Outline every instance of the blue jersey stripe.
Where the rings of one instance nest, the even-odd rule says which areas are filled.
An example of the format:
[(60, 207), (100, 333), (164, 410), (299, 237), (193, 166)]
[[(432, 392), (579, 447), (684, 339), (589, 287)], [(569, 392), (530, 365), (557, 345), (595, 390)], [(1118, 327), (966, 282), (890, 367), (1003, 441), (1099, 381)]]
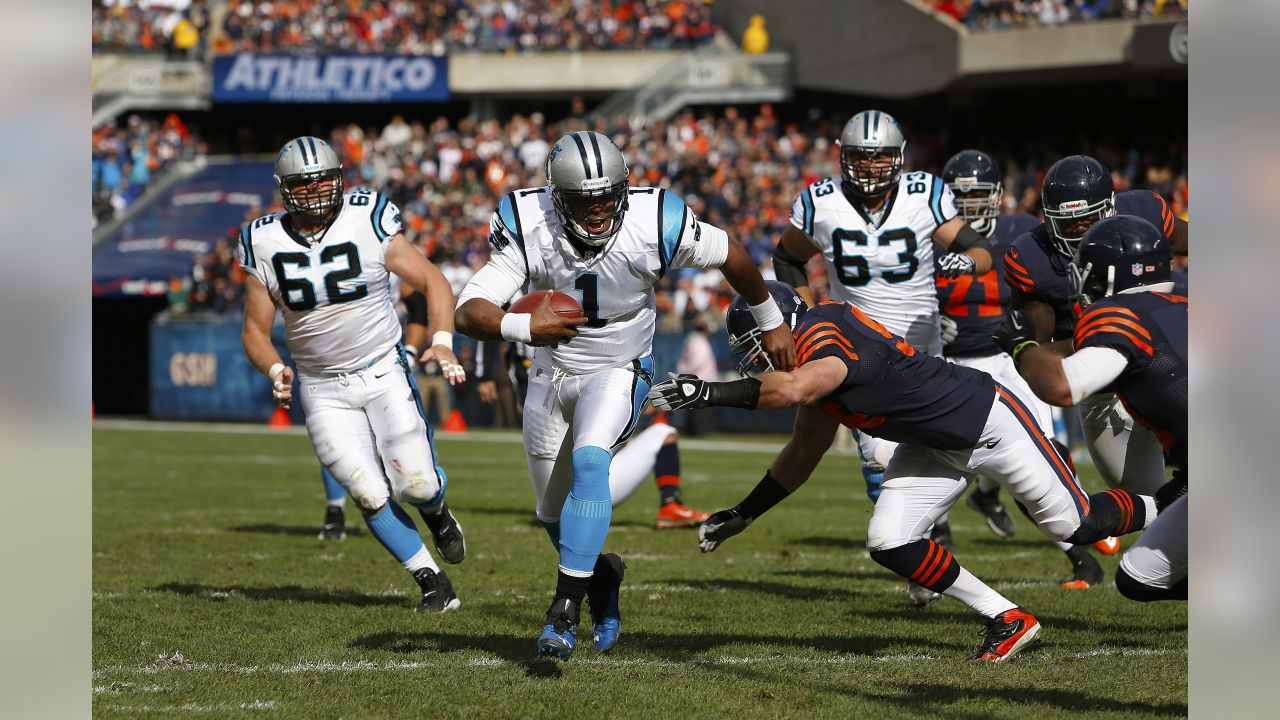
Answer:
[(251, 238), (251, 225), (246, 223), (242, 229), (241, 234), (241, 242), (244, 250), (245, 266), (251, 268), (255, 266)]
[(528, 267), (527, 253), (514, 197), (514, 192), (507, 194), (500, 202), (498, 208), (499, 219), (513, 236), (524, 259), (527, 271)]
[(804, 207), (803, 230), (806, 235), (812, 237), (815, 212), (813, 199), (811, 193), (810, 188), (806, 188), (802, 193), (802, 202)]
[(659, 216), (661, 224), (660, 231), (660, 248), (661, 262), (663, 270), (669, 267), (678, 249), (683, 230), (686, 207), (684, 202), (676, 195), (663, 190), (659, 196)]
[(942, 213), (941, 203), (944, 185), (942, 179), (938, 177), (934, 177), (933, 183), (930, 196), (929, 204), (935, 220), (936, 224), (941, 225), (946, 221)]
[(371, 216), (371, 221), (374, 231), (380, 242), (385, 242), (389, 240), (391, 236), (387, 234), (385, 230), (381, 225), (381, 217), (389, 200), (385, 195), (378, 194), (378, 199)]

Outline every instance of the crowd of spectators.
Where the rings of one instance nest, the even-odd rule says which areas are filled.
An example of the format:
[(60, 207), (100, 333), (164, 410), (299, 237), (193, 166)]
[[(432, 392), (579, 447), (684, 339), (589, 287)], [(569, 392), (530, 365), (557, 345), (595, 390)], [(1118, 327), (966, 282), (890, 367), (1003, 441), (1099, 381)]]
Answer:
[(948, 16), (972, 29), (987, 29), (1052, 25), (1112, 18), (1155, 17), (1186, 14), (1188, 0), (918, 0), (939, 12)]
[(368, 0), (360, 3), (343, 0), (278, 0), (272, 1), (230, 0), (221, 35), (215, 39), (215, 52), (305, 50), (323, 52), (389, 52), (440, 55), (452, 49), (492, 52), (515, 52), (690, 48), (710, 41), (716, 32), (709, 5), (700, 0), (425, 0)]
[(162, 53), (173, 59), (196, 59), (205, 55), (209, 16), (206, 0), (92, 0), (92, 47), (95, 52)]
[(193, 134), (176, 114), (170, 113), (162, 119), (144, 119), (137, 115), (129, 115), (122, 124), (106, 123), (94, 129), (91, 136), (91, 179), (93, 218), (91, 223), (95, 226), (126, 210), (174, 161), (193, 158), (206, 152), (203, 142)]

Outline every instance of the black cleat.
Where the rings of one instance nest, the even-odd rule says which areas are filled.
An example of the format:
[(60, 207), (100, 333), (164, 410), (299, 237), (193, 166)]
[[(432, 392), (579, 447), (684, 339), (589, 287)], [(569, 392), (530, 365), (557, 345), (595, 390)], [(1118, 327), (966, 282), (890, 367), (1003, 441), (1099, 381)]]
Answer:
[(1104, 577), (1103, 571), (1097, 560), (1089, 553), (1085, 547), (1077, 546), (1065, 551), (1066, 555), (1073, 565), (1073, 578), (1062, 583), (1062, 589), (1087, 589), (1101, 584)]
[(576, 643), (576, 632), (580, 614), (579, 604), (567, 597), (556, 596), (548, 609), (544, 625), (537, 644), (539, 657), (548, 657), (567, 662), (572, 656)]
[(1015, 535), (1016, 528), (1013, 520), (1008, 514), (999, 499), (999, 488), (995, 488), (987, 493), (975, 488), (966, 499), (966, 503), (969, 507), (983, 515), (990, 530), (999, 537), (1006, 538)]
[(1013, 608), (988, 621), (984, 634), (984, 641), (972, 659), (981, 662), (1003, 662), (1009, 659), (1035, 639), (1041, 627), (1035, 617), (1020, 608)]
[(419, 510), (420, 514), (432, 535), (434, 544), (441, 557), (446, 563), (453, 564), (461, 563), (465, 559), (466, 551), (465, 540), (461, 526), (451, 512), (446, 502), (442, 502), (439, 512), (432, 514)]
[(423, 594), (421, 603), (416, 607), (416, 612), (433, 613), (441, 613), (460, 608), (460, 602), (452, 587), (451, 583), (443, 571), (437, 571), (426, 567), (413, 572), (413, 577), (418, 583)]
[(331, 505), (326, 508), (324, 523), (320, 532), (316, 537), (322, 541), (341, 541), (346, 539), (344, 510), (341, 506)]

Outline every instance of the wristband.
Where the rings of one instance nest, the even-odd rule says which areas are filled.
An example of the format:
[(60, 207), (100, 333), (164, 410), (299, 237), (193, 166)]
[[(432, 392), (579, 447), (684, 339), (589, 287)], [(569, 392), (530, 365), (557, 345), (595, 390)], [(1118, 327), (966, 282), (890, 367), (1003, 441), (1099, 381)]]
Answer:
[(443, 331), (436, 331), (432, 337), (432, 346), (440, 345), (452, 349), (453, 347), (453, 335), (451, 332)]
[(416, 346), (409, 344), (404, 344), (404, 352), (407, 357), (408, 362), (411, 367), (415, 365), (419, 355), (419, 351)]
[(501, 321), (500, 332), (503, 339), (514, 342), (528, 343), (532, 341), (531, 330), (531, 313), (507, 313)]
[(778, 483), (772, 476), (770, 471), (766, 471), (765, 475), (753, 490), (738, 505), (736, 509), (745, 517), (755, 519), (787, 497), (790, 493)]
[(750, 305), (749, 309), (757, 325), (762, 332), (766, 332), (781, 326), (784, 322), (783, 316), (771, 294), (766, 300), (758, 305)]
[(749, 377), (734, 381), (709, 383), (708, 405), (738, 408), (749, 410), (755, 410), (758, 405), (762, 382), (758, 378)]
[(1015, 346), (1011, 353), (1011, 357), (1016, 366), (1019, 357), (1022, 352), (1030, 347), (1037, 346), (1041, 344), (1034, 340), (1027, 340)]
[(267, 372), (267, 376), (273, 383), (277, 381), (279, 376), (283, 373), (285, 366), (283, 363), (277, 362), (270, 366), (269, 370)]

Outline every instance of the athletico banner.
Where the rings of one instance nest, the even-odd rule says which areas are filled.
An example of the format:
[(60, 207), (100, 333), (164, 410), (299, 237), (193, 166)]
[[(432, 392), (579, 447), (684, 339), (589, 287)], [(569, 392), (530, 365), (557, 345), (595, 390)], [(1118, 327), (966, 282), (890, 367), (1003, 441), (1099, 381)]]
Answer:
[(232, 56), (219, 56), (214, 59), (212, 100), (216, 102), (345, 103), (397, 102), (440, 102), (449, 100), (447, 57), (384, 55), (338, 55), (312, 56), (242, 53)]

